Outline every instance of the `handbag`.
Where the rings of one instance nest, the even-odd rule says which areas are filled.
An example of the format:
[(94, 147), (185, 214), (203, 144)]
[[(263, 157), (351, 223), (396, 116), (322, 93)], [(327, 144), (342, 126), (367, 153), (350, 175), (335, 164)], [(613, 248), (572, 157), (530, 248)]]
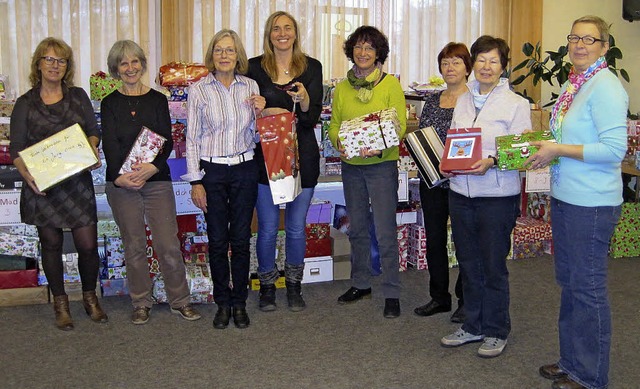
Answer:
[(404, 141), (408, 151), (416, 163), (420, 175), (423, 179), (426, 185), (430, 188), (437, 186), (448, 180), (439, 170), (441, 158), (444, 152), (444, 146), (440, 138), (433, 127), (426, 127), (410, 133), (406, 135)]
[(299, 169), (298, 148), (296, 130), (295, 103), (292, 112), (283, 113), (257, 118), (256, 124), (264, 157), (266, 170), (274, 204), (281, 204), (293, 201), (302, 190)]

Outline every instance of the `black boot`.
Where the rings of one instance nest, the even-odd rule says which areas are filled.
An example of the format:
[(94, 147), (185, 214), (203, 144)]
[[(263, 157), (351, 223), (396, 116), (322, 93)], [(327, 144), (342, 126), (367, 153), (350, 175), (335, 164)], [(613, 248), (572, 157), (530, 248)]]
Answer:
[(288, 304), (289, 309), (294, 312), (302, 311), (306, 308), (306, 304), (302, 296), (301, 289), (301, 282), (292, 282), (286, 281), (287, 296)]
[(294, 312), (305, 310), (306, 304), (302, 296), (301, 288), (301, 284), (304, 274), (304, 263), (297, 265), (291, 265), (285, 262), (285, 280), (287, 291), (287, 297), (289, 309)]
[(276, 288), (274, 284), (260, 284), (259, 299), (259, 310), (266, 312), (273, 311), (277, 309), (276, 300)]

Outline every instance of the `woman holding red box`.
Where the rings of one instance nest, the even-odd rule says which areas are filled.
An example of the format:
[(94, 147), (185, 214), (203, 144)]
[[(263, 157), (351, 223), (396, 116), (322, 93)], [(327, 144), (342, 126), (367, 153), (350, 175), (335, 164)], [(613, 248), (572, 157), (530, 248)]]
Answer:
[[(303, 277), (306, 242), (305, 230), (306, 216), (319, 176), (319, 150), (315, 136), (314, 128), (318, 121), (322, 107), (323, 88), (322, 83), (322, 67), (319, 61), (307, 56), (302, 52), (297, 22), (289, 13), (278, 11), (269, 16), (265, 25), (263, 40), (263, 55), (249, 59), (249, 77), (255, 79), (266, 102), (266, 108), (262, 115), (272, 115), (290, 111), (296, 102), (295, 114), (297, 118), (296, 133), (298, 143), (299, 159), (302, 192), (291, 202), (287, 203), (285, 209), (286, 259), (284, 267), (288, 306), (291, 311), (300, 311), (306, 307), (301, 290), (301, 281)], [(256, 205), (258, 224), (257, 252), (258, 262), (258, 274), (260, 281), (259, 309), (263, 311), (272, 311), (276, 309), (276, 291), (275, 282), (280, 274), (275, 264), (276, 240), (279, 227), (280, 208), (273, 201), (262, 148), (260, 143), (256, 149), (259, 173), (258, 197)]]

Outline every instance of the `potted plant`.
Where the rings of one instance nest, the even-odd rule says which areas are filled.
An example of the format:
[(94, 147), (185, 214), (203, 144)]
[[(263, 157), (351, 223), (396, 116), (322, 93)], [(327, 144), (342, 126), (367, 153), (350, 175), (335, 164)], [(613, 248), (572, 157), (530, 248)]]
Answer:
[[(534, 47), (531, 43), (527, 42), (522, 46), (522, 51), (527, 58), (514, 67), (509, 74), (526, 67), (527, 73), (520, 75), (511, 82), (512, 85), (518, 85), (528, 78), (533, 77), (532, 83), (535, 87), (539, 82), (547, 82), (554, 87), (554, 80), (559, 87), (564, 84), (568, 79), (572, 64), (564, 59), (569, 52), (566, 45), (560, 46), (557, 51), (546, 51), (547, 56), (543, 58), (539, 41)], [(605, 55), (609, 70), (613, 72), (616, 76), (622, 77), (625, 81), (630, 82), (629, 75), (625, 69), (617, 67), (616, 60), (624, 58), (622, 52), (616, 45), (614, 37), (610, 34), (609, 39), (609, 49)], [(552, 92), (550, 102), (543, 107), (552, 106), (560, 95)], [(526, 88), (521, 95), (533, 103), (536, 103), (527, 95)]]

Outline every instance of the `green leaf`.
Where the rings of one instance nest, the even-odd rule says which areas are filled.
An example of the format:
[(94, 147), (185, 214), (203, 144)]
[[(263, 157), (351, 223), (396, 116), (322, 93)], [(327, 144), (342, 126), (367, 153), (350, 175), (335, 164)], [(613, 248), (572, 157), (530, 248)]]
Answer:
[(517, 65), (512, 70), (512, 72), (514, 72), (523, 68), (527, 65), (529, 61), (527, 60), (525, 60), (523, 61)]
[(617, 59), (621, 59), (622, 57), (622, 53), (619, 48), (615, 47), (611, 47), (608, 52), (608, 57)]
[(534, 48), (532, 44), (528, 42), (527, 42), (523, 45), (522, 50), (522, 51), (526, 56), (530, 56), (533, 54)]
[(526, 76), (525, 75), (521, 75), (519, 76), (511, 82), (511, 85), (518, 85), (522, 83), (526, 78)]
[(622, 77), (625, 81), (629, 83), (630, 82), (630, 78), (626, 70), (624, 69), (620, 69), (620, 73)]

